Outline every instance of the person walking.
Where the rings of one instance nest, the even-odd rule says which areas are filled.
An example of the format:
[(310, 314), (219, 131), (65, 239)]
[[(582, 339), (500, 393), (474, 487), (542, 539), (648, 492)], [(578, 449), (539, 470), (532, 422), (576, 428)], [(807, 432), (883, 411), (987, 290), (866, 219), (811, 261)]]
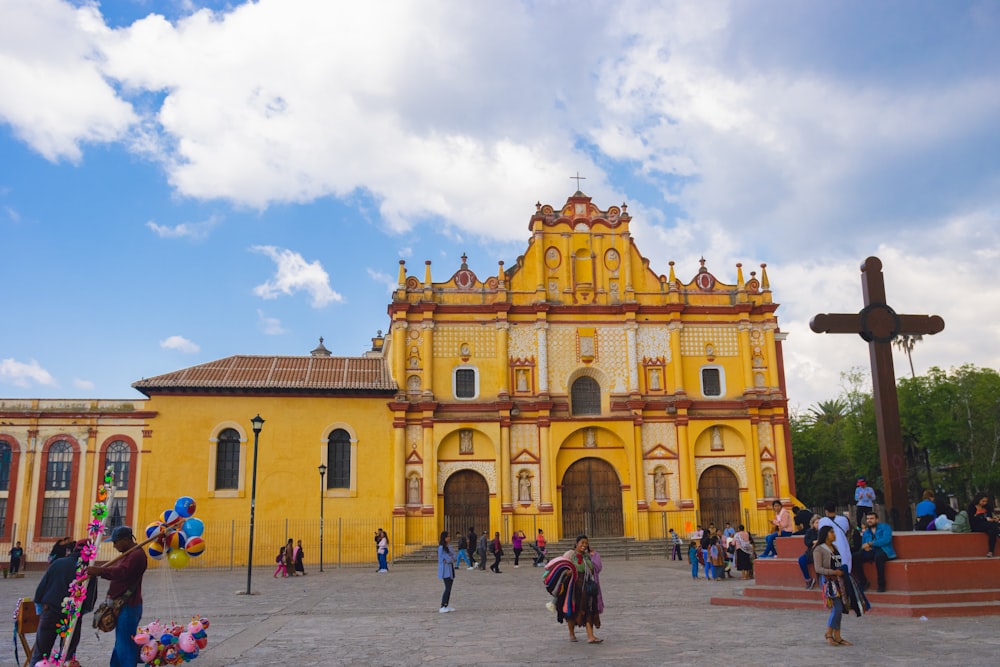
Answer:
[(470, 562), (470, 570), (475, 568), (477, 564), (476, 554), (477, 546), (477, 535), (474, 526), (470, 526), (466, 535), (467, 539), (467, 545)]
[(517, 530), (512, 536), (512, 548), (514, 555), (514, 567), (519, 568), (519, 557), (523, 550), (523, 540), (525, 539), (525, 535), (523, 531)]
[(287, 546), (281, 546), (275, 561), (278, 564), (272, 577), (276, 578), (280, 573), (283, 578), (288, 576), (285, 553)]
[(380, 527), (378, 531), (379, 536), (377, 542), (377, 554), (379, 566), (377, 573), (388, 573), (387, 557), (388, 553), (388, 540), (387, 533)]
[(600, 615), (604, 608), (603, 598), (600, 586), (599, 575), (603, 568), (602, 560), (597, 552), (590, 549), (588, 536), (580, 535), (576, 539), (574, 548), (565, 552), (563, 557), (570, 560), (577, 570), (576, 582), (573, 589), (573, 614), (566, 618), (571, 643), (577, 641), (575, 631), (577, 627), (584, 627), (588, 638), (588, 643), (595, 644), (603, 643), (603, 639), (596, 637), (594, 630), (601, 627)]
[(14, 547), (9, 552), (10, 557), (9, 568), (10, 575), (16, 575), (20, 570), (24, 556), (24, 552), (20, 541), (17, 541)]
[(837, 535), (833, 526), (825, 525), (819, 529), (817, 545), (813, 550), (813, 560), (814, 568), (821, 581), (823, 596), (826, 606), (830, 611), (827, 621), (826, 642), (832, 646), (852, 644), (841, 637), (841, 623), (846, 595), (843, 580), (845, 574), (835, 542)]
[(546, 553), (546, 538), (542, 529), (538, 529), (534, 547), (536, 554), (536, 558), (533, 564), (536, 567), (543, 567), (545, 563)]
[[(82, 550), (89, 543), (86, 539), (76, 543), (71, 553), (51, 563), (35, 590), (34, 601), (42, 606), (36, 637), (36, 641), (29, 663), (33, 666), (45, 657), (50, 656), (60, 634), (58, 627), (67, 618), (62, 609), (63, 600), (67, 597), (70, 586), (76, 578), (76, 571)], [(60, 652), (60, 656), (64, 661), (73, 659), (80, 640), (82, 623), (78, 619), (73, 634)], [(93, 610), (97, 594), (97, 582), (89, 582), (87, 593), (81, 608), (80, 617)]]
[(463, 534), (460, 534), (459, 539), (456, 563), (456, 567), (461, 566), (463, 560), (469, 564), (468, 569), (472, 570), (472, 563), (468, 553), (469, 550), (467, 537)]
[(754, 545), (751, 537), (743, 524), (739, 524), (734, 538), (736, 569), (741, 572), (741, 577), (745, 580), (751, 578), (753, 571), (753, 561), (756, 555)]
[(491, 552), (494, 556), (494, 562), (490, 567), (491, 571), (497, 574), (503, 573), (500, 570), (500, 564), (503, 553), (502, 544), (500, 537), (500, 533), (497, 531), (490, 545)]
[(292, 538), (289, 538), (286, 543), (284, 554), (285, 562), (285, 569), (288, 576), (295, 576), (294, 563), (294, 542)]
[(456, 610), (450, 606), (450, 597), (453, 583), (455, 576), (455, 556), (450, 547), (450, 536), (449, 531), (445, 530), (440, 535), (438, 550), (438, 578), (442, 579), (444, 586), (439, 613), (448, 613)]
[(672, 527), (669, 531), (669, 537), (671, 545), (671, 560), (682, 560), (681, 551), (681, 539)]
[(486, 563), (487, 553), (489, 549), (490, 541), (487, 535), (487, 530), (483, 530), (478, 540), (477, 547), (477, 552), (479, 564), (479, 568), (482, 572), (486, 570)]
[(306, 574), (304, 570), (304, 554), (302, 546), (302, 541), (298, 539), (295, 549), (293, 557), (295, 576), (305, 576)]
[(119, 526), (112, 531), (111, 539), (116, 550), (123, 555), (113, 564), (102, 566), (91, 566), (88, 570), (89, 576), (98, 576), (110, 581), (107, 593), (109, 601), (119, 598), (124, 598), (124, 604), (121, 608), (115, 630), (115, 643), (110, 662), (110, 667), (134, 667), (139, 661), (139, 647), (133, 639), (141, 620), (143, 607), (142, 588), (143, 577), (147, 567), (147, 558), (144, 550), (138, 547), (131, 528), (127, 526)]

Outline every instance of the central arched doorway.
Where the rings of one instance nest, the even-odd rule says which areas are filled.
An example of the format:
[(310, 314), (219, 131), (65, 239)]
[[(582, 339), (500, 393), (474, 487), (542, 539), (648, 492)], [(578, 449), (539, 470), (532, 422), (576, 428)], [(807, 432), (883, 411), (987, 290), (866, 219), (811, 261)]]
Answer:
[[(486, 479), (479, 473), (469, 470), (462, 470), (451, 475), (445, 483), (444, 492), (444, 529), (450, 531), (453, 536), (465, 534), (471, 525), (480, 535), (483, 530), (489, 530), (489, 488)], [(454, 543), (458, 544), (458, 538), (454, 537)]]
[(724, 522), (730, 522), (734, 527), (743, 521), (740, 516), (739, 482), (734, 473), (728, 468), (717, 464), (706, 469), (700, 477), (698, 485), (698, 492), (700, 503), (700, 522), (703, 527), (707, 527), (709, 523), (714, 523), (717, 528), (722, 528)]
[(621, 485), (617, 472), (609, 463), (597, 458), (584, 458), (571, 465), (564, 475), (562, 485), (562, 521), (564, 537), (573, 537), (580, 534), (586, 534), (591, 537), (615, 537), (624, 535)]

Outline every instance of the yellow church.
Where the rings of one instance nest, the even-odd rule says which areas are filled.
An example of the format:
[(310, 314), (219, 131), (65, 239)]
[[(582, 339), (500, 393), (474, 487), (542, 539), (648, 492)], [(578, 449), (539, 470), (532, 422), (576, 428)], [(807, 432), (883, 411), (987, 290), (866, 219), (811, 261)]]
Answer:
[[(747, 523), (750, 530), (765, 531), (773, 499), (789, 503), (794, 493), (780, 333), (765, 265), (758, 272), (734, 268), (660, 266), (641, 254), (630, 235), (627, 205), (601, 209), (579, 190), (560, 207), (538, 204), (530, 219), (527, 249), (509, 266), (473, 270), (463, 255), (460, 264), (433, 270), (430, 260), (412, 274), (401, 260), (385, 337), (378, 333), (369, 352), (357, 357), (333, 357), (323, 344), (302, 356), (237, 355), (134, 383), (148, 399), (126, 402), (0, 401), (0, 486), (5, 540), (16, 523), (33, 553), (46, 552), (55, 535), (82, 532), (102, 469), (112, 464), (123, 479), (116, 520), (142, 527), (182, 495), (194, 496), (211, 540), (227, 543), (231, 560), (245, 563), (246, 521), (253, 498), (260, 526), (286, 525), (285, 535), (302, 538), (310, 556), (325, 549), (324, 561), (373, 560), (372, 530), (386, 528), (395, 554), (435, 542), (441, 529), (535, 533), (542, 528), (550, 541), (583, 533), (596, 537), (663, 538), (670, 527), (683, 535), (700, 523)], [(273, 556), (274, 538), (253, 559)], [(258, 414), (265, 422), (256, 434), (249, 420)], [(66, 479), (50, 490), (54, 469)], [(316, 538), (321, 516), (326, 538)]]

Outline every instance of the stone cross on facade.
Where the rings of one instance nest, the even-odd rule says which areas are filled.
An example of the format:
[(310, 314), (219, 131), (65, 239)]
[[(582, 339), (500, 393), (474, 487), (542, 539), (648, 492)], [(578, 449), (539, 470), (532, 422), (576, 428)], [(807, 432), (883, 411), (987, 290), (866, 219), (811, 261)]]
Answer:
[(810, 321), (810, 328), (817, 333), (856, 333), (869, 343), (873, 383), (873, 396), (886, 506), (889, 520), (894, 530), (913, 530), (913, 522), (907, 490), (906, 460), (904, 456), (891, 343), (899, 335), (931, 335), (944, 330), (944, 321), (940, 316), (916, 315), (900, 315), (887, 305), (881, 261), (876, 257), (868, 257), (861, 266), (863, 293), (865, 307), (857, 314), (818, 314)]

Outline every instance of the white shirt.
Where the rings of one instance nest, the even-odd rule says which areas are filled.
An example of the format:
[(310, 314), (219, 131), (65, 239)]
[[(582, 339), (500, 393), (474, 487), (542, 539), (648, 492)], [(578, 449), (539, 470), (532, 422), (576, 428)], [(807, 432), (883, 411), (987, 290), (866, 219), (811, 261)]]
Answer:
[(850, 522), (846, 517), (839, 515), (832, 518), (825, 516), (820, 519), (818, 524), (819, 528), (826, 526), (831, 526), (835, 535), (835, 539), (834, 543), (841, 557), (842, 563), (847, 566), (849, 572), (853, 572), (852, 565), (852, 554), (848, 537), (847, 535), (850, 530)]

